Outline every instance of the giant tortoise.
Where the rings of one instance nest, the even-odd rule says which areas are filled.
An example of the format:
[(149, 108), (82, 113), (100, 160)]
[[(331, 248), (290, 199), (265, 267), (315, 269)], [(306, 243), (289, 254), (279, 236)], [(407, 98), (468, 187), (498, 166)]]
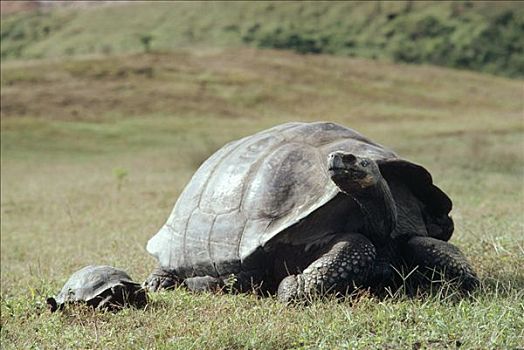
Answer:
[(453, 204), (444, 192), (434, 185), (430, 173), (421, 166), (400, 158), (392, 151), (370, 140), (352, 129), (330, 122), (301, 123), (296, 122), (280, 125), (227, 144), (215, 153), (200, 166), (180, 196), (166, 223), (147, 244), (147, 250), (159, 261), (159, 266), (143, 284), (151, 291), (183, 284), (194, 290), (209, 290), (230, 284), (240, 291), (264, 285), (266, 290), (276, 292), (281, 301), (300, 300), (320, 291), (346, 292), (358, 287), (386, 286), (401, 271), (439, 272), (448, 281), (455, 281), (460, 290), (469, 291), (477, 285), (478, 280), (471, 266), (458, 248), (447, 242), (455, 228), (449, 214)]

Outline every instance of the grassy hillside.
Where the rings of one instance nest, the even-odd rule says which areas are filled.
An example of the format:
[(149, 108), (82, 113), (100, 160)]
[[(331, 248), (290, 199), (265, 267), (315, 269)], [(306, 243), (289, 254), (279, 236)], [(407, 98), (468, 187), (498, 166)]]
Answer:
[(2, 42), (1, 59), (55, 57), (85, 54), (107, 54), (151, 50), (166, 50), (197, 45), (220, 47), (236, 47), (247, 45), (263, 48), (288, 49), (303, 53), (327, 53), (411, 63), (427, 63), (517, 77), (524, 77), (524, 8), (517, 2), (398, 2), (177, 2), (157, 2), (101, 6), (88, 9), (60, 9), (49, 12), (32, 12), (2, 17), (1, 38)]
[[(1, 340), (3, 349), (37, 348), (177, 348), (181, 349), (312, 348), (418, 348), (514, 348), (523, 347), (524, 245), (522, 228), (524, 159), (521, 81), (426, 66), (412, 66), (322, 55), (306, 56), (281, 51), (245, 49), (191, 50), (168, 53), (140, 54), (93, 58), (2, 63), (1, 86), (2, 109), (1, 138)], [(87, 264), (109, 264), (126, 269), (135, 280), (143, 281), (156, 264), (144, 249), (146, 242), (164, 222), (181, 190), (200, 163), (222, 144), (270, 126), (292, 120), (331, 120), (354, 128), (430, 169), (437, 184), (453, 197), (456, 231), (452, 241), (469, 256), (483, 283), (470, 299), (408, 298), (401, 292), (383, 300), (367, 295), (343, 302), (316, 302), (310, 307), (284, 307), (272, 298), (259, 299), (251, 295), (190, 294), (182, 290), (153, 294), (148, 309), (101, 314), (74, 307), (61, 314), (48, 314), (43, 305), (46, 296), (56, 293), (72, 272)]]

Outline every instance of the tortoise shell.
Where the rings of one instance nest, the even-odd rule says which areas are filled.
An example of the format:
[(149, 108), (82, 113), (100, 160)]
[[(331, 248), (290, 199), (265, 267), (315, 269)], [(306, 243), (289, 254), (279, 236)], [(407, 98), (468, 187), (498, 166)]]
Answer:
[[(300, 123), (295, 122), (280, 125), (227, 144), (220, 149), (202, 164), (183, 191), (166, 223), (147, 245), (147, 251), (157, 258), (161, 267), (173, 270), (181, 277), (189, 277), (198, 275), (221, 276), (233, 274), (259, 263), (254, 257), (262, 251), (269, 249), (271, 242), (295, 225), (303, 222), (315, 212), (333, 203), (340, 191), (329, 177), (327, 170), (327, 157), (332, 151), (340, 150), (376, 160), (385, 178), (394, 176), (408, 180), (413, 193), (437, 215), (451, 211), (451, 200), (439, 189), (433, 185), (431, 176), (423, 167), (398, 158), (394, 152), (372, 141), (353, 130), (331, 122)], [(296, 233), (286, 239), (299, 240), (307, 233)], [(323, 225), (317, 220), (312, 225)]]
[(109, 308), (113, 308), (128, 304), (135, 305), (140, 307), (145, 305), (147, 298), (145, 292), (138, 283), (134, 282), (127, 273), (122, 270), (109, 266), (94, 266), (90, 265), (83, 268), (72, 274), (59, 293), (55, 298), (49, 298), (47, 302), (53, 312), (64, 305), (69, 303), (84, 302), (93, 307), (103, 306)]

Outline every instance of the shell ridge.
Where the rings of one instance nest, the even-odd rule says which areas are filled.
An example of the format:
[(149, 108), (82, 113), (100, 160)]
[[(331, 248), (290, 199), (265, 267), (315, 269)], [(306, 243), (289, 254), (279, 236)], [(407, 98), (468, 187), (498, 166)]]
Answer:
[(236, 257), (237, 255), (239, 262), (240, 260), (240, 266), (242, 269), (242, 262), (240, 253), (240, 249), (247, 226), (248, 228), (248, 223), (250, 220), (249, 218), (245, 223), (241, 233), (240, 236), (240, 238), (237, 243), (236, 250)]
[(218, 275), (218, 271), (216, 268), (215, 259), (212, 253), (211, 237), (213, 234), (213, 229), (217, 218), (216, 214), (213, 219), (212, 223), (208, 232), (207, 239), (208, 239), (207, 244), (208, 255), (212, 266), (216, 274), (217, 277)]
[[(184, 231), (182, 242), (182, 252), (183, 260), (184, 264), (188, 265), (188, 260), (189, 262), (186, 246), (187, 248), (187, 240), (186, 242), (187, 235), (187, 231), (190, 219), (198, 208), (198, 206), (194, 208), (193, 208), (190, 215), (189, 215), (187, 220), (185, 220), (184, 227)], [(170, 249), (169, 258), (170, 264), (171, 262), (172, 255), (173, 253), (173, 249)], [(194, 271), (194, 269), (192, 265), (190, 270)]]

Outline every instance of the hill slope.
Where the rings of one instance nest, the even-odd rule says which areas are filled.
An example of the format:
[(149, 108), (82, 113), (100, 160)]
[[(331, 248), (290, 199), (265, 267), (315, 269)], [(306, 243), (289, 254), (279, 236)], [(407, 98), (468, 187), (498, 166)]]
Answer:
[(273, 3), (265, 2), (158, 2), (96, 7), (82, 10), (64, 9), (15, 14), (2, 18), (2, 48), (1, 55), (3, 59), (52, 57), (99, 53), (139, 52), (150, 49), (165, 50), (196, 45), (220, 47), (248, 45), (265, 48), (291, 49), (303, 53), (326, 53), (391, 60), (399, 62), (424, 63), (475, 70), (515, 77), (524, 77), (524, 8), (517, 2), (322, 2), (312, 3), (290, 2)]

